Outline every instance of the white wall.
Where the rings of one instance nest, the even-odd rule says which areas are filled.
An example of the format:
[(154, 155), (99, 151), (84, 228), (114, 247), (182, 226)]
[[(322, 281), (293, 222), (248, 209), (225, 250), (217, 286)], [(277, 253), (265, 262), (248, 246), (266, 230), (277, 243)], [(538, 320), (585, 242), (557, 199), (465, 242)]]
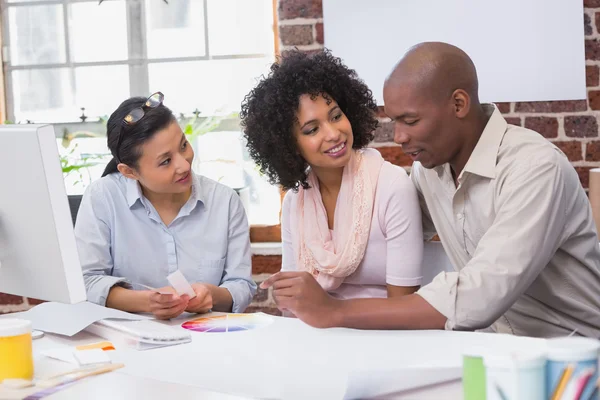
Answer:
[(344, 59), (348, 66), (355, 69), (372, 90), (379, 104), (383, 104), (382, 93), (384, 79), (405, 51), (414, 44), (424, 41), (443, 41), (456, 45), (466, 51), (475, 62), (480, 78), (480, 96), (483, 101), (499, 102), (586, 99), (585, 74), (583, 2), (579, 0), (348, 0), (323, 0), (325, 46)]

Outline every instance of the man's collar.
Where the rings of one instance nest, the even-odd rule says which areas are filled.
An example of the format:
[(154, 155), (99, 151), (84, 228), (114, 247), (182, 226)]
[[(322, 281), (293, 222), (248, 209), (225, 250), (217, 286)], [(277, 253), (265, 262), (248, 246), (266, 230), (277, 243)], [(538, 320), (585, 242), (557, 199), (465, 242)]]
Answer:
[(483, 104), (486, 114), (492, 113), (477, 143), (464, 168), (464, 171), (477, 175), (489, 178), (494, 178), (498, 152), (505, 133), (507, 129), (507, 123), (495, 105), (491, 104)]

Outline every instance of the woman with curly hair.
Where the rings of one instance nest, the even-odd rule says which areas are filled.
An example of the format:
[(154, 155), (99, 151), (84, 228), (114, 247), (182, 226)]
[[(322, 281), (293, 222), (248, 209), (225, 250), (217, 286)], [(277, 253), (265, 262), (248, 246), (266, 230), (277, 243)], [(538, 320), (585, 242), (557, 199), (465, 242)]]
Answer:
[(337, 299), (399, 296), (413, 293), (420, 285), (423, 247), (420, 211), (416, 191), (404, 170), (385, 161), (377, 150), (364, 148), (373, 138), (373, 130), (377, 127), (376, 106), (371, 92), (353, 71), (327, 50), (310, 56), (298, 51), (288, 52), (279, 62), (272, 65), (270, 73), (247, 95), (242, 104), (241, 119), (250, 154), (271, 182), (289, 190), (283, 202), (281, 222), (283, 247), (282, 271), (269, 279), (263, 286), (274, 285), (274, 295), (279, 307), (285, 311), (287, 301), (300, 298), (305, 285), (320, 285), (325, 296), (325, 291)]

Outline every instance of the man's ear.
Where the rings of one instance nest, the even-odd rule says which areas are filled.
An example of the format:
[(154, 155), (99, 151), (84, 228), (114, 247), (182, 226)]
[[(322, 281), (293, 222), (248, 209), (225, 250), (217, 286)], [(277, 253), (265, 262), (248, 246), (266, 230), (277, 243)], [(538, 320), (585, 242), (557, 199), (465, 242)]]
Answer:
[(452, 96), (452, 100), (455, 114), (457, 118), (465, 118), (469, 113), (471, 104), (470, 97), (467, 92), (462, 89), (458, 89), (453, 92)]
[(137, 180), (139, 179), (135, 170), (127, 165), (123, 163), (119, 163), (117, 166), (118, 171), (123, 175), (128, 178), (132, 179)]

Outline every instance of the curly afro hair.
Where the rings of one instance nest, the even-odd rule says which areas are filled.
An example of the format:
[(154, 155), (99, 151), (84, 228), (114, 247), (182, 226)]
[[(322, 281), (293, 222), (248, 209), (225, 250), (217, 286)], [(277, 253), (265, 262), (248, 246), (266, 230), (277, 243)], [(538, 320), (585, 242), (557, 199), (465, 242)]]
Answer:
[(352, 127), (354, 141), (353, 148), (358, 149), (365, 147), (373, 138), (373, 132), (377, 125), (376, 113), (377, 107), (370, 90), (358, 77), (355, 71), (345, 66), (340, 58), (334, 57), (329, 50), (310, 55), (297, 50), (293, 50), (285, 53), (278, 62), (272, 65), (269, 73), (242, 101), (240, 117), (250, 155), (272, 184), (280, 184), (284, 190), (292, 189), (297, 190), (300, 185), (304, 188), (309, 188), (307, 181), (308, 164), (298, 152), (293, 130), (296, 123), (300, 97), (306, 94), (313, 96), (323, 95), (336, 101), (348, 119)]

